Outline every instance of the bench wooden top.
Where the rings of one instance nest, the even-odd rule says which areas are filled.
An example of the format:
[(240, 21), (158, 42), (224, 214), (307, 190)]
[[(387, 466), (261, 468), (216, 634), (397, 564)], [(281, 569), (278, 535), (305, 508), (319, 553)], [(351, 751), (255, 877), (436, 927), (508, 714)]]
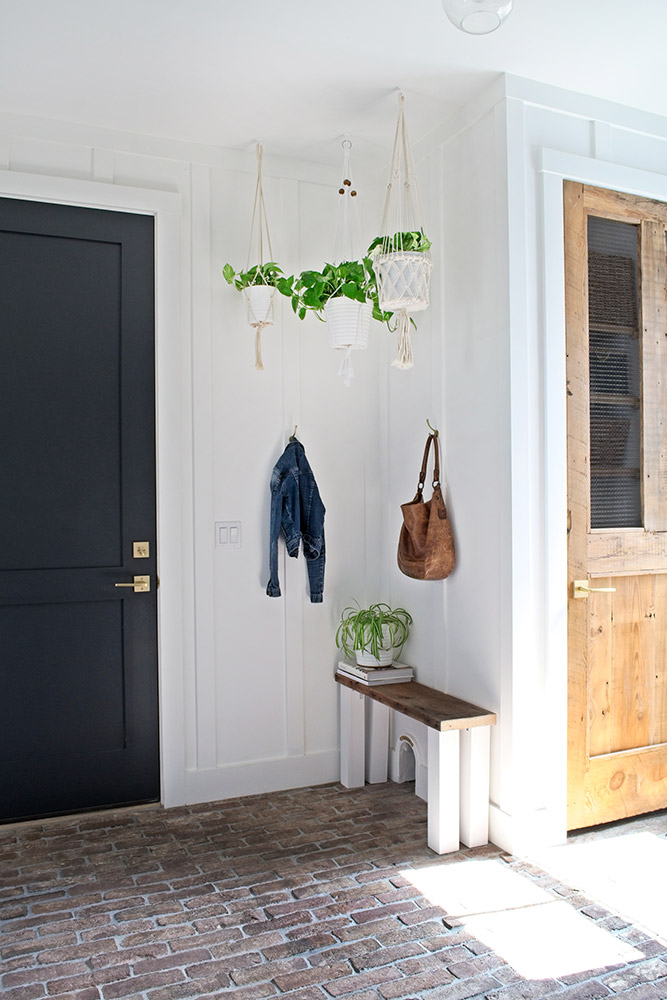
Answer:
[(495, 725), (497, 720), (496, 714), (477, 706), (414, 681), (373, 686), (358, 682), (350, 677), (336, 673), (335, 678), (338, 683), (362, 694), (400, 713), (423, 723), (429, 727), (441, 731), (464, 729), (481, 726)]

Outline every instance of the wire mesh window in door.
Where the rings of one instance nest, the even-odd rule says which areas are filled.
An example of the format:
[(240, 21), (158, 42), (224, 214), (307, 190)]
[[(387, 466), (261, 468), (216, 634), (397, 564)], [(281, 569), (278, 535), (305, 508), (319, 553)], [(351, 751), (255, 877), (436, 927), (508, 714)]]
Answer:
[(638, 527), (642, 525), (641, 483), (640, 348), (638, 287), (639, 227), (634, 224), (591, 216), (588, 220), (589, 360), (590, 394), (590, 442), (591, 528)]

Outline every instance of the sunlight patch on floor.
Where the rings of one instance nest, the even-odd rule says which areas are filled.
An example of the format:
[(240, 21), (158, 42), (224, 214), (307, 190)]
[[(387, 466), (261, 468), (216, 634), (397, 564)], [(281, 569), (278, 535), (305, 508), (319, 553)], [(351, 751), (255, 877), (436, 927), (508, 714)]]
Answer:
[(543, 890), (530, 879), (512, 870), (500, 860), (473, 860), (400, 872), (432, 903), (441, 907), (449, 916), (458, 918), (468, 931), (482, 941), (527, 979), (547, 979), (635, 961), (644, 957), (639, 951), (596, 925), (565, 902)]
[(623, 833), (605, 838), (578, 841), (576, 837), (565, 845), (544, 850), (533, 860), (542, 868), (593, 898), (612, 911), (622, 914), (630, 922), (638, 925), (651, 934), (667, 940), (667, 838), (644, 831), (635, 833)]

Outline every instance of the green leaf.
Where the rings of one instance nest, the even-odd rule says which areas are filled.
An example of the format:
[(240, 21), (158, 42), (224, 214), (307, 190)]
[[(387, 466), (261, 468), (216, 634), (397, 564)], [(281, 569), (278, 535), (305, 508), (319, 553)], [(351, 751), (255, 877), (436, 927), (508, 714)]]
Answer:
[(322, 304), (320, 291), (316, 288), (309, 288), (303, 293), (302, 302), (307, 306), (314, 309), (320, 308)]
[(402, 250), (412, 252), (427, 252), (431, 247), (431, 242), (426, 236), (422, 229), (418, 231), (411, 231), (397, 232), (392, 236), (376, 237), (369, 246), (367, 253), (370, 255), (375, 251), (375, 257), (386, 249), (390, 252)]
[(323, 277), (319, 272), (311, 271), (304, 271), (299, 277), (300, 283), (307, 287), (312, 287), (315, 285), (324, 283)]
[[(245, 271), (235, 272), (231, 264), (226, 264), (223, 268), (223, 275), (229, 284), (234, 284), (239, 291), (254, 285), (264, 285), (278, 288), (278, 283), (282, 281), (281, 276), (284, 270), (274, 261), (259, 265), (254, 265)], [(284, 284), (280, 290), (282, 294), (290, 295), (293, 291)], [(292, 277), (284, 280), (293, 281)]]

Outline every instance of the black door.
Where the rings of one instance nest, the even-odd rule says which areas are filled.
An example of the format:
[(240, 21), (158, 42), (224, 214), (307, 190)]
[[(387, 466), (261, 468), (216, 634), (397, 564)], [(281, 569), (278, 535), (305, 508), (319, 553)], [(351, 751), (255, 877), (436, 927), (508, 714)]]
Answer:
[[(152, 217), (0, 198), (0, 818), (6, 821), (159, 799), (157, 677), (154, 350), (154, 242)], [(116, 586), (132, 582), (135, 575), (149, 577), (149, 591)]]

